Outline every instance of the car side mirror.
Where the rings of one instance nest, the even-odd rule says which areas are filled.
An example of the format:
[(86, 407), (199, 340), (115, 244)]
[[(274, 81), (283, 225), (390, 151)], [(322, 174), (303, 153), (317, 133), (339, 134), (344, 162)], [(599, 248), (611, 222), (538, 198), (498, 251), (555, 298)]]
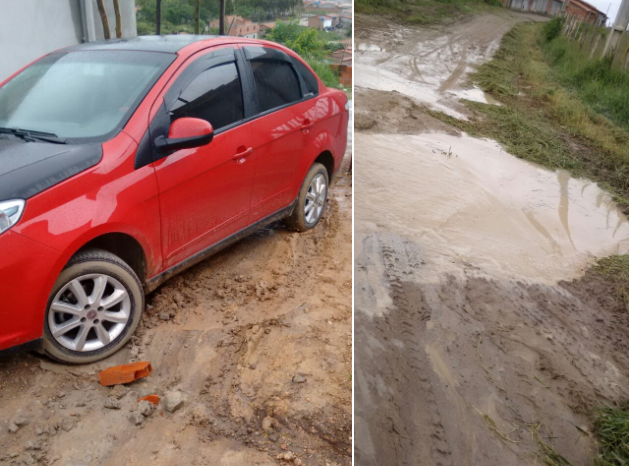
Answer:
[(171, 153), (178, 150), (203, 146), (209, 144), (213, 138), (213, 129), (211, 124), (205, 120), (197, 118), (184, 117), (176, 120), (171, 124), (168, 137), (160, 136), (155, 140), (155, 145), (158, 151), (162, 153)]

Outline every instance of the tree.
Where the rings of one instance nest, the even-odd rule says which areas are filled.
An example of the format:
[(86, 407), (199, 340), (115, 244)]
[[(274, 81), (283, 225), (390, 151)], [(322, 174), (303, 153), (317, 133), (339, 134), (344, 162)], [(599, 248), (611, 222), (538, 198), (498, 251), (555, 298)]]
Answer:
[(101, 17), (101, 21), (103, 26), (104, 37), (106, 40), (110, 39), (110, 32), (108, 20), (105, 8), (103, 2), (103, 0), (97, 0), (97, 4), (99, 12)]
[(224, 35), (225, 33), (225, 0), (219, 0), (220, 7), (219, 8), (219, 35)]
[(116, 24), (116, 37), (121, 39), (122, 35), (121, 15), (120, 11), (119, 0), (113, 0), (113, 4), (114, 8)]
[(199, 35), (200, 11), (201, 0), (196, 0), (195, 22), (195, 34)]

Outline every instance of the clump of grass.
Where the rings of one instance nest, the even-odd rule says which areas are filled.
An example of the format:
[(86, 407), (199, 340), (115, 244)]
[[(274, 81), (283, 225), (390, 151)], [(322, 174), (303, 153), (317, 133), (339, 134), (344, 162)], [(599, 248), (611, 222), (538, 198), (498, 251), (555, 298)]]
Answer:
[(610, 280), (616, 285), (619, 296), (623, 299), (625, 305), (629, 310), (629, 255), (617, 255), (604, 258), (599, 261), (595, 267), (595, 270)]
[(619, 407), (607, 407), (599, 410), (597, 417), (594, 424), (599, 446), (599, 454), (595, 464), (598, 466), (624, 466), (629, 465), (629, 404)]
[(562, 30), (564, 23), (564, 18), (559, 17), (555, 17), (544, 25), (543, 30), (544, 37), (548, 43), (549, 42), (557, 38), (560, 34)]

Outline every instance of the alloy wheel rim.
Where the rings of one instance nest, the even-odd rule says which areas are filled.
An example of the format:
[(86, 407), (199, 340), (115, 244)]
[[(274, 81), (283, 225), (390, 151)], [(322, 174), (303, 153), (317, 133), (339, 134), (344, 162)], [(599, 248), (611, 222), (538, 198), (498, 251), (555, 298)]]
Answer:
[(325, 178), (322, 174), (317, 174), (312, 180), (309, 186), (306, 196), (306, 200), (304, 208), (305, 218), (308, 224), (312, 224), (319, 220), (323, 212), (327, 196), (327, 184)]
[(86, 274), (72, 280), (63, 286), (55, 296), (50, 306), (48, 317), (49, 328), (53, 338), (61, 345), (68, 349), (79, 352), (89, 352), (103, 348), (115, 340), (123, 331), (130, 321), (131, 313), (131, 300), (128, 290), (116, 278), (103, 274)]

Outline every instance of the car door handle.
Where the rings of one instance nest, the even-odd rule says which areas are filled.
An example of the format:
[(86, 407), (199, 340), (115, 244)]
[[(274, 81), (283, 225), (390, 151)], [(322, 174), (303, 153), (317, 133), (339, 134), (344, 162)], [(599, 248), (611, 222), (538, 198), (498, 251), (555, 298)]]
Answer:
[(311, 121), (307, 119), (306, 119), (302, 125), (301, 129), (304, 131), (307, 131), (311, 129), (314, 125), (315, 124)]
[(239, 163), (244, 163), (246, 157), (247, 157), (253, 153), (253, 148), (251, 147), (243, 151), (236, 153), (232, 158)]

